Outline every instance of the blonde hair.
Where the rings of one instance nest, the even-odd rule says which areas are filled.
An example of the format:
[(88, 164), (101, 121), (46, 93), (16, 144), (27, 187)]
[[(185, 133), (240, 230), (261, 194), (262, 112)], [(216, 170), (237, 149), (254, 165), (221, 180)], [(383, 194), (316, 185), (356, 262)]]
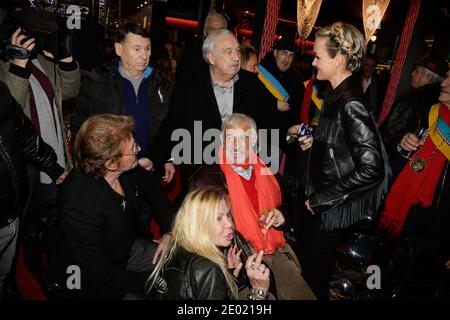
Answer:
[(126, 141), (131, 138), (134, 126), (134, 121), (132, 117), (107, 114), (100, 114), (87, 119), (82, 125), (76, 137), (75, 144), (75, 166), (83, 171), (87, 174), (94, 177), (103, 177), (106, 172), (105, 162), (110, 159), (114, 162), (119, 161), (122, 156), (122, 150)]
[(339, 53), (347, 57), (347, 62), (346, 69), (352, 72), (358, 71), (359, 70), (363, 60), (366, 48), (364, 38), (360, 31), (352, 25), (340, 22), (336, 22), (331, 25), (321, 28), (316, 33), (316, 37), (321, 37), (328, 38), (327, 47), (328, 53), (332, 59)]
[(172, 232), (172, 238), (169, 244), (169, 248), (161, 257), (155, 269), (150, 276), (147, 283), (151, 283), (148, 289), (148, 293), (153, 287), (157, 279), (163, 268), (172, 258), (177, 247), (181, 247), (187, 251), (201, 256), (215, 263), (221, 270), (231, 291), (233, 298), (237, 299), (237, 286), (231, 273), (229, 272), (227, 262), (224, 253), (214, 244), (215, 229), (215, 225), (220, 202), (225, 201), (230, 208), (230, 202), (227, 193), (223, 188), (217, 187), (207, 187), (194, 190), (187, 195), (176, 215)]

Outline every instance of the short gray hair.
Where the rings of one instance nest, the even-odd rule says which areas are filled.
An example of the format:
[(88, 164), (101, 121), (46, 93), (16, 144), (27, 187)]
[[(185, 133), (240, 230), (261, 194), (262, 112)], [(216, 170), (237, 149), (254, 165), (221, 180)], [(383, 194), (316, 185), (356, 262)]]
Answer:
[(255, 123), (254, 119), (244, 114), (238, 113), (233, 113), (225, 118), (223, 121), (222, 126), (222, 132), (224, 132), (225, 127), (238, 127), (242, 128), (244, 125), (242, 124), (246, 124), (251, 127), (249, 128), (256, 132), (257, 128), (256, 121)]
[(219, 29), (210, 33), (206, 39), (205, 40), (202, 46), (202, 54), (205, 61), (209, 64), (208, 55), (210, 52), (214, 55), (216, 55), (216, 52), (214, 46), (215, 40), (220, 37), (224, 35), (234, 35), (230, 30), (224, 29)]
[(429, 69), (425, 67), (421, 66), (419, 67), (422, 67), (424, 74), (428, 75), (431, 79), (431, 83), (441, 83), (444, 79), (444, 77), (442, 77)]

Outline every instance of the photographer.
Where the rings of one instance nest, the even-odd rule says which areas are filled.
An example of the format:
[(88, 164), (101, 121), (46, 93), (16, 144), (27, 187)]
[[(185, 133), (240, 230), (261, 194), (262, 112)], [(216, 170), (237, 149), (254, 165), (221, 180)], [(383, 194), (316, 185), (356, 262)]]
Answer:
[[(32, 8), (20, 8), (9, 11), (6, 21), (2, 27), (3, 42), (7, 41), (8, 45), (6, 51), (7, 61), (0, 61), (0, 80), (6, 84), (11, 92), (44, 140), (48, 144), (53, 148), (57, 156), (58, 164), (69, 170), (71, 165), (66, 144), (65, 130), (62, 113), (62, 101), (76, 97), (80, 86), (80, 74), (78, 65), (74, 60), (71, 54), (71, 40), (66, 36), (61, 38), (58, 33), (58, 25), (55, 16), (45, 11)], [(56, 186), (47, 174), (37, 171), (33, 171), (30, 177), (34, 180), (31, 204), (31, 209), (36, 208), (45, 201), (56, 198)], [(16, 30), (10, 35), (3, 30)]]

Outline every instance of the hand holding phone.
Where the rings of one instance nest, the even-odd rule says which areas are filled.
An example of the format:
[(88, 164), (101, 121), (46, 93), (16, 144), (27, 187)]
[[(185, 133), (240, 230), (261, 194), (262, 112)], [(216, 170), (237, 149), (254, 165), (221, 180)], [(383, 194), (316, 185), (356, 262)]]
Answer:
[(298, 138), (305, 136), (310, 137), (312, 134), (312, 129), (307, 125), (303, 123), (300, 123), (299, 127), (294, 135), (292, 132), (292, 130), (293, 130), (295, 126), (290, 128), (289, 131), (289, 136), (287, 139), (287, 143), (290, 144), (296, 141), (298, 141)]

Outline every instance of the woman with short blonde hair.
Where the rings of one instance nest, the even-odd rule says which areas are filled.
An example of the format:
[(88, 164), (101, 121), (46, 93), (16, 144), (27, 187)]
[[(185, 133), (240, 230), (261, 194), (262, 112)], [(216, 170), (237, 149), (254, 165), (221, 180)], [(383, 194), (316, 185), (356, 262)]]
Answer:
[(317, 79), (329, 81), (332, 88), (331, 92), (325, 97), (318, 126), (311, 137), (305, 136), (298, 138), (303, 151), (309, 150), (305, 207), (313, 216), (305, 219), (304, 227), (308, 235), (303, 239), (298, 239), (306, 249), (303, 253), (303, 275), (319, 299), (328, 299), (331, 271), (337, 246), (342, 238), (344, 229), (364, 219), (372, 221), (375, 217), (387, 187), (388, 164), (381, 138), (371, 114), (360, 84), (351, 74), (359, 70), (365, 51), (365, 44), (363, 36), (354, 26), (340, 22), (317, 30), (314, 46), (315, 58), (312, 65), (317, 69)]

